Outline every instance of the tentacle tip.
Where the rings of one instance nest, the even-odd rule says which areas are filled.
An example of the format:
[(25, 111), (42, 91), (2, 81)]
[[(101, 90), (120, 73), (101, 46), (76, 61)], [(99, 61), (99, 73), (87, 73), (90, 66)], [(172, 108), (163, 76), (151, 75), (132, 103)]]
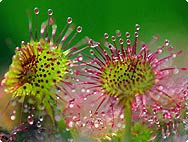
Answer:
[(67, 23), (70, 24), (72, 23), (72, 18), (70, 17), (67, 18)]
[(34, 9), (35, 14), (38, 15), (39, 14), (39, 10), (36, 6)]
[(140, 29), (140, 25), (139, 24), (135, 24), (137, 25), (135, 26), (137, 31), (141, 30)]
[(49, 16), (53, 15), (53, 10), (52, 9), (48, 9), (48, 14)]
[(82, 32), (82, 27), (80, 26), (77, 27), (77, 32), (80, 33)]

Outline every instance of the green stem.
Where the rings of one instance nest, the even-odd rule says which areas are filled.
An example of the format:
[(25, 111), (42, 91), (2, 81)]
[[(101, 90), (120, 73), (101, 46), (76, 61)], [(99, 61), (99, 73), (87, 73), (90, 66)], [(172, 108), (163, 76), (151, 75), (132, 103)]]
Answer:
[(131, 142), (131, 132), (132, 118), (132, 112), (131, 101), (127, 101), (127, 102), (124, 109), (124, 121), (125, 127), (123, 135), (122, 142)]

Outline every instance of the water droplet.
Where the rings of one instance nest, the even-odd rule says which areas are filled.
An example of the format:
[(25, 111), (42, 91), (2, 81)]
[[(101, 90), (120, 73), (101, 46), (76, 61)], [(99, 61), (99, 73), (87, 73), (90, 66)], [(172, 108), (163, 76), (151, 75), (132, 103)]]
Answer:
[(102, 114), (100, 115), (105, 116), (105, 112), (104, 111), (100, 113)]
[(169, 44), (169, 40), (165, 40), (164, 44), (166, 45), (164, 46), (168, 46)]
[(11, 113), (16, 114), (16, 110), (12, 110), (14, 111)]
[(162, 49), (159, 48), (157, 51), (159, 54), (162, 53)]
[(53, 13), (52, 9), (48, 9), (48, 15), (50, 15), (50, 17)]
[(135, 37), (138, 37), (139, 36), (138, 32), (135, 32)]
[(109, 39), (107, 38), (109, 37), (107, 33), (105, 33), (104, 36), (105, 39)]
[(44, 118), (42, 117), (44, 116), (40, 116), (39, 119), (41, 122), (42, 122)]
[(82, 27), (80, 26), (77, 27), (77, 32), (80, 33), (82, 31)]
[(116, 40), (114, 36), (112, 36), (111, 40), (112, 38), (112, 41), (115, 41)]
[(165, 135), (163, 135), (163, 139), (166, 139), (168, 137)]
[(163, 139), (166, 139), (167, 137), (164, 131), (164, 130), (163, 128), (161, 134)]
[(130, 37), (130, 33), (129, 32), (125, 32), (127, 33), (125, 34), (128, 39)]
[(92, 55), (94, 55), (94, 52), (91, 48), (90, 53)]
[(11, 114), (10, 118), (11, 120), (15, 120), (16, 118), (15, 114)]
[(60, 94), (61, 93), (61, 89), (59, 88), (56, 89), (56, 94)]
[(120, 116), (121, 119), (124, 119), (124, 115), (122, 113)]
[(28, 123), (31, 125), (33, 125), (34, 121), (34, 119), (30, 116), (28, 116)]
[(85, 92), (85, 88), (82, 88), (81, 91), (83, 94)]
[(70, 17), (67, 18), (67, 23), (70, 24), (72, 23), (72, 18)]
[(39, 120), (37, 123), (37, 127), (40, 128), (41, 126), (41, 122)]
[(78, 63), (79, 62), (83, 60), (83, 58), (80, 54), (77, 58)]
[(98, 122), (95, 122), (94, 124), (95, 128), (98, 128), (99, 126)]
[(36, 7), (34, 10), (35, 14), (38, 15), (39, 13), (39, 9)]
[(158, 88), (159, 90), (163, 90), (163, 86), (160, 85)]
[(92, 48), (93, 44), (93, 40), (91, 39), (90, 38), (88, 42), (89, 46), (91, 46)]
[(73, 93), (77, 91), (74, 89), (71, 90), (72, 94)]
[(71, 102), (69, 105), (70, 108), (73, 108), (74, 106), (73, 102), (72, 104)]
[(74, 122), (72, 121), (70, 121), (68, 125), (71, 129), (74, 125)]
[(139, 24), (136, 24), (136, 29), (137, 31), (141, 29), (140, 28)]
[(132, 44), (131, 43), (130, 39), (128, 39), (126, 40), (127, 44), (128, 45)]
[(123, 39), (120, 38), (119, 41), (120, 44), (123, 44)]
[(175, 53), (171, 55), (173, 56), (171, 57), (176, 58), (177, 55)]

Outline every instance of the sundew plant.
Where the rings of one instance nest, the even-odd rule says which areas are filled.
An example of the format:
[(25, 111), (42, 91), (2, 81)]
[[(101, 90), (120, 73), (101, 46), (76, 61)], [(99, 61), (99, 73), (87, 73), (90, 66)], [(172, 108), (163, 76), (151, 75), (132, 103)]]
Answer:
[[(41, 132), (43, 129), (47, 129), (47, 133), (53, 134), (53, 131), (58, 131), (56, 127), (57, 127), (59, 121), (63, 121), (62, 114), (63, 108), (66, 103), (67, 96), (69, 95), (68, 89), (72, 89), (72, 84), (74, 81), (74, 67), (77, 60), (70, 60), (72, 56), (78, 53), (87, 47), (87, 43), (84, 47), (84, 39), (79, 41), (74, 45), (72, 45), (72, 42), (76, 36), (78, 34), (82, 31), (82, 27), (78, 26), (76, 29), (74, 25), (71, 25), (72, 21), (71, 17), (67, 18), (66, 24), (59, 35), (55, 39), (57, 26), (56, 26), (52, 17), (53, 12), (50, 8), (48, 11), (48, 20), (43, 22), (41, 26), (40, 33), (40, 37), (38, 31), (38, 21), (39, 9), (35, 7), (34, 11), (36, 16), (36, 20), (35, 31), (32, 27), (32, 23), (30, 21), (29, 25), (30, 41), (26, 43), (27, 42), (21, 41), (21, 47), (17, 47), (15, 50), (15, 54), (12, 59), (12, 63), (9, 68), (8, 72), (4, 75), (4, 79), (2, 80), (1, 85), (5, 87), (5, 95), (11, 95), (9, 102), (7, 107), (12, 106), (14, 107), (10, 115), (10, 119), (13, 121), (18, 119), (18, 125), (27, 125), (19, 127), (15, 130), (13, 134), (17, 135), (17, 132), (24, 131), (28, 127), (33, 126)], [(14, 141), (14, 135), (7, 139)], [(83, 47), (80, 50), (79, 47)], [(7, 108), (5, 108), (5, 114)], [(23, 141), (26, 141), (25, 137)]]
[[(150, 42), (146, 43), (140, 40), (144, 31), (140, 35), (141, 26), (136, 24), (134, 34), (127, 32), (116, 31), (115, 35), (104, 34), (104, 38), (101, 42), (85, 35), (79, 38), (83, 28), (72, 23), (72, 17), (65, 18), (63, 27), (58, 33), (58, 27), (55, 22), (60, 20), (54, 18), (52, 9), (48, 9), (46, 19), (43, 23), (39, 23), (40, 13), (38, 8), (34, 8), (34, 13), (28, 15), (29, 19), (29, 40), (21, 41), (21, 45), (15, 48), (11, 63), (1, 82), (2, 95), (8, 100), (0, 111), (0, 121), (8, 118), (5, 123), (11, 122), (11, 127), (0, 123), (0, 142), (59, 142), (163, 142), (184, 141), (188, 140), (188, 88), (187, 67), (176, 64), (176, 57), (183, 58), (184, 51), (174, 48), (166, 38), (160, 46), (158, 42), (159, 35), (154, 35)], [(31, 17), (35, 17), (35, 22), (32, 22)]]
[[(91, 49), (90, 51), (91, 55), (85, 55), (90, 60), (81, 62), (87, 66), (79, 73), (91, 79), (82, 82), (81, 84), (86, 84), (88, 89), (92, 88), (93, 91), (84, 96), (89, 97), (96, 96), (96, 92), (100, 94), (95, 101), (101, 101), (96, 104), (96, 108), (93, 114), (98, 114), (98, 111), (101, 106), (109, 107), (109, 111), (115, 112), (113, 106), (117, 105), (121, 107), (122, 113), (124, 117), (123, 130), (120, 138), (122, 142), (127, 142), (136, 141), (132, 132), (134, 129), (134, 123), (132, 120), (138, 121), (142, 118), (143, 123), (149, 122), (153, 125), (158, 125), (154, 129), (150, 129), (156, 133), (160, 133), (153, 136), (153, 139), (160, 137), (164, 139), (174, 134), (172, 132), (173, 130), (176, 135), (178, 132), (177, 127), (184, 123), (187, 124), (187, 90), (187, 78), (180, 73), (188, 71), (186, 67), (179, 67), (170, 65), (170, 61), (177, 56), (181, 55), (182, 51), (174, 51), (172, 46), (169, 45), (169, 41), (165, 40), (163, 45), (158, 47), (155, 51), (150, 51), (150, 47), (159, 37), (154, 35), (154, 39), (148, 44), (142, 43), (141, 47), (139, 46), (138, 41), (140, 27), (137, 23), (136, 27), (135, 38), (131, 45), (130, 33), (126, 32), (125, 37), (117, 30), (116, 37), (112, 35), (111, 40), (107, 33), (104, 34), (106, 48), (100, 42), (96, 42), (91, 39), (89, 42)], [(169, 53), (163, 57), (159, 56), (165, 51), (165, 47)], [(153, 116), (149, 116), (147, 111), (153, 112)], [(188, 130), (184, 124), (183, 129)], [(155, 107), (160, 108), (160, 110), (156, 110)], [(177, 85), (173, 82), (179, 83)], [(116, 124), (112, 124), (113, 127)], [(148, 126), (149, 128), (154, 126)]]

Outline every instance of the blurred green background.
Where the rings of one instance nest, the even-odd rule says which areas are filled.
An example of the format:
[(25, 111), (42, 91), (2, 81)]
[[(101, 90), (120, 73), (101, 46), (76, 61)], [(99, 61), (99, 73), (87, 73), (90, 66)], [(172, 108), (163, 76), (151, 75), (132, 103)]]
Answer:
[[(188, 50), (188, 2), (185, 0), (124, 0), (55, 0), (1, 0), (0, 5), (0, 46), (1, 50), (0, 55), (0, 66), (1, 70), (0, 74), (2, 75), (7, 68), (11, 62), (11, 58), (14, 53), (15, 46), (20, 46), (20, 42), (23, 40), (25, 41), (29, 41), (28, 18), (27, 11), (31, 10), (33, 11), (34, 7), (38, 7), (40, 11), (39, 18), (39, 24), (43, 21), (47, 19), (47, 12), (48, 8), (53, 9), (54, 13), (54, 17), (58, 26), (58, 34), (64, 25), (67, 17), (70, 16), (73, 18), (73, 22), (78, 25), (82, 25), (83, 29), (82, 35), (86, 35), (98, 41), (103, 40), (103, 34), (106, 32), (112, 35), (118, 28), (123, 33), (129, 30), (132, 34), (135, 30), (135, 24), (137, 23), (141, 25), (140, 40), (147, 42), (149, 42), (154, 34), (160, 34), (160, 42), (164, 41), (166, 38), (170, 40), (172, 45), (178, 49)], [(34, 14), (32, 14), (33, 20), (34, 23)]]

